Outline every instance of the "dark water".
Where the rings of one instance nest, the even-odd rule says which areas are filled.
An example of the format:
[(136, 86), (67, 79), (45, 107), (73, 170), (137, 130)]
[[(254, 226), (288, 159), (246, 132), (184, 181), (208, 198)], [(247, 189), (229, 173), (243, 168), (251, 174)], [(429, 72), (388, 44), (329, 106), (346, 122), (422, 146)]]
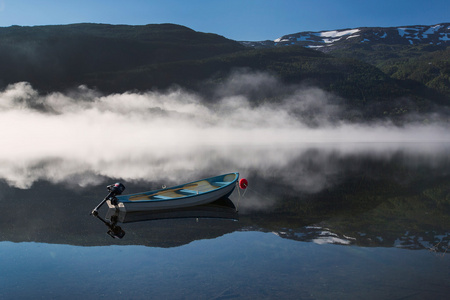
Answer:
[[(161, 181), (156, 179), (144, 180), (87, 173), (58, 176), (27, 177), (24, 171), (0, 183), (2, 215), (0, 222), (0, 295), (2, 299), (52, 298), (217, 299), (447, 299), (450, 289), (450, 159), (449, 144), (365, 145), (350, 145), (250, 148), (224, 154), (212, 150), (204, 154), (212, 163), (162, 178), (165, 184), (169, 185), (236, 170), (251, 183), (248, 191), (236, 191), (229, 197), (239, 209), (238, 220), (193, 218), (167, 219), (118, 224), (126, 233), (122, 239), (113, 239), (105, 233), (109, 229), (99, 220), (88, 214), (106, 194), (105, 185), (122, 179), (129, 193), (160, 187)], [(45, 162), (45, 170), (57, 173), (65, 165)], [(80, 185), (80, 178), (96, 178), (89, 183)], [(107, 209), (101, 208), (100, 214), (105, 217)], [(16, 184), (28, 180), (28, 186)]]

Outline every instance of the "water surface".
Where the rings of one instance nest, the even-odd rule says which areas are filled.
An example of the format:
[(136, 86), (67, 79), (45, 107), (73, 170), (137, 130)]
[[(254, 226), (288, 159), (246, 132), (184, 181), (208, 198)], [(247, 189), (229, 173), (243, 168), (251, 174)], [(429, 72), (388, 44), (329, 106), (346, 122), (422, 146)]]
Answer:
[[(71, 159), (35, 161), (32, 168), (12, 173), (0, 183), (2, 211), (0, 253), (1, 257), (0, 296), (6, 299), (29, 298), (107, 298), (230, 299), (321, 299), (354, 298), (385, 299), (445, 299), (450, 289), (450, 160), (448, 144), (347, 143), (223, 148), (204, 148), (201, 153), (210, 163), (191, 167), (199, 152), (185, 152), (179, 159), (180, 164), (173, 173), (166, 169), (160, 178), (149, 176), (146, 181), (135, 164), (139, 162), (142, 169), (150, 169), (155, 163), (155, 156), (129, 156), (129, 165), (122, 164), (126, 177), (115, 176), (116, 170), (99, 174), (95, 168), (68, 168)], [(113, 239), (105, 233), (109, 228), (88, 213), (106, 194), (105, 186), (119, 180), (125, 184), (129, 193), (171, 185), (236, 170), (251, 183), (248, 191), (236, 191), (229, 197), (239, 209), (238, 220), (220, 219), (169, 219), (119, 224), (126, 233), (122, 239)]]

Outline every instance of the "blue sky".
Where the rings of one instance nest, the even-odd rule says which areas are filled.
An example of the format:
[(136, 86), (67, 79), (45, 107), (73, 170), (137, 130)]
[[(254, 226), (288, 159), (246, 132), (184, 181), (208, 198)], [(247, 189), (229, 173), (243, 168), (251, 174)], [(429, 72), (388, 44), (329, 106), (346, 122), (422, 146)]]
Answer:
[(450, 0), (382, 0), (372, 1), (350, 0), (203, 0), (93, 0), (0, 0), (0, 27), (15, 25), (31, 26), (36, 25), (70, 24), (84, 22), (139, 25), (161, 23), (173, 23), (183, 25), (198, 31), (216, 33), (231, 39), (257, 41), (277, 38), (283, 35), (303, 31), (314, 31), (340, 29), (368, 26), (431, 25), (450, 21)]

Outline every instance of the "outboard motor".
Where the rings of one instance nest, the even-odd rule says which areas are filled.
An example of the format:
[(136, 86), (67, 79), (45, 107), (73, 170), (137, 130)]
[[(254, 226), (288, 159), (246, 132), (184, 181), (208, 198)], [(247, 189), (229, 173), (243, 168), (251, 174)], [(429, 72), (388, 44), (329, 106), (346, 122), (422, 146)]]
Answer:
[(114, 196), (122, 194), (122, 193), (125, 189), (125, 186), (121, 183), (119, 182), (112, 185), (107, 186), (108, 192), (109, 190), (109, 196), (108, 194), (107, 198), (114, 197)]
[(105, 199), (111, 199), (111, 200), (113, 204), (117, 204), (115, 196), (118, 195), (123, 194), (121, 193), (125, 190), (125, 186), (121, 183), (119, 182), (112, 185), (107, 186), (109, 193), (106, 197)]
[(118, 195), (123, 194), (121, 193), (125, 190), (125, 186), (121, 183), (120, 184), (119, 182), (112, 185), (107, 186), (107, 188), (109, 192), (108, 194), (103, 200), (100, 204), (95, 207), (91, 213), (91, 215), (97, 216), (98, 214), (98, 210), (107, 200), (112, 199), (110, 200), (114, 203), (112, 204), (117, 204), (115, 196)]

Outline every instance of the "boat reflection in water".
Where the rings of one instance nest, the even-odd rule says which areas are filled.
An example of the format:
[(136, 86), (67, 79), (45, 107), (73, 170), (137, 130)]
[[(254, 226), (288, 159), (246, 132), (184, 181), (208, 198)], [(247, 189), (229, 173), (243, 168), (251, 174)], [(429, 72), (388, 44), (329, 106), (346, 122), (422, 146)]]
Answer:
[(233, 202), (228, 198), (223, 198), (208, 204), (182, 208), (146, 211), (127, 212), (118, 209), (113, 205), (109, 205), (105, 218), (100, 217), (97, 213), (95, 216), (105, 224), (109, 229), (107, 234), (114, 238), (122, 239), (125, 235), (125, 231), (121, 227), (116, 224), (121, 223), (129, 223), (146, 221), (168, 219), (188, 218), (201, 219), (227, 219), (237, 221), (238, 219), (238, 212)]

